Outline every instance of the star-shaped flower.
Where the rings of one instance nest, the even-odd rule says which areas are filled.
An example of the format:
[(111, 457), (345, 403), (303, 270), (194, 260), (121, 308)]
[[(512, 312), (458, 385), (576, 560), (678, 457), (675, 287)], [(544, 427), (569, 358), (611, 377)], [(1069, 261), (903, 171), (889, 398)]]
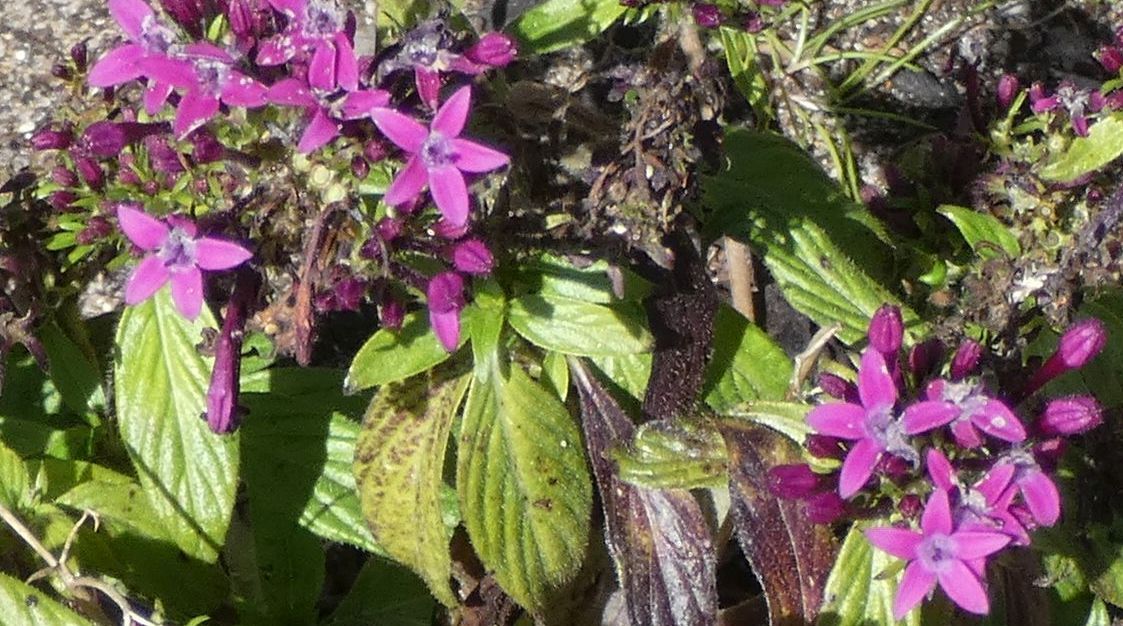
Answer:
[[(147, 59), (169, 57), (178, 47), (178, 36), (172, 29), (160, 23), (151, 7), (141, 0), (109, 0), (108, 6), (110, 13), (129, 37), (129, 42), (115, 48), (103, 56), (91, 69), (87, 80), (91, 86), (104, 88), (121, 84), (146, 75), (140, 63)], [(155, 114), (164, 104), (172, 86), (168, 83), (153, 79), (144, 95), (144, 103), (148, 114)]]
[(211, 237), (199, 237), (194, 223), (183, 219), (158, 220), (137, 207), (123, 204), (118, 206), (117, 215), (121, 229), (133, 244), (148, 253), (134, 270), (126, 285), (125, 300), (128, 305), (136, 305), (154, 294), (166, 283), (171, 282), (171, 294), (176, 307), (183, 316), (193, 321), (200, 313), (203, 300), (202, 270), (226, 270), (242, 264), (252, 256), (250, 252), (236, 243)]
[(503, 153), (460, 137), (466, 122), (471, 102), (471, 87), (463, 87), (453, 94), (438, 110), (428, 128), (401, 112), (388, 108), (374, 108), (369, 115), (384, 135), (410, 155), (405, 167), (398, 173), (385, 194), (384, 201), (393, 206), (400, 206), (416, 198), (427, 184), (434, 201), (446, 220), (454, 226), (464, 225), (467, 221), (469, 205), (466, 183), (463, 173), (482, 173), (498, 169), (509, 164), (509, 157)]
[(931, 382), (926, 391), (927, 400), (916, 403), (905, 409), (903, 419), (906, 434), (915, 435), (948, 424), (957, 443), (961, 446), (971, 448), (980, 446), (984, 442), (978, 430), (1005, 441), (1016, 443), (1026, 439), (1026, 431), (1020, 420), (1002, 401), (985, 394), (981, 386), (972, 381), (954, 382), (939, 379)]
[(353, 18), (332, 0), (268, 0), (271, 5), (289, 19), (288, 25), (282, 33), (260, 43), (256, 60), (258, 64), (267, 66), (283, 64), (300, 55), (311, 53), (308, 68), (308, 81), (312, 87), (330, 92), (338, 87), (350, 91), (358, 87), (359, 73), (355, 55), (348, 32), (348, 22)]
[(286, 78), (279, 81), (270, 86), (267, 96), (268, 101), (278, 104), (300, 107), (306, 110), (308, 120), (297, 147), (301, 153), (310, 153), (330, 142), (340, 134), (341, 120), (349, 120), (367, 116), (373, 108), (386, 106), (390, 100), (390, 93), (377, 89), (352, 91), (347, 93), (342, 99), (333, 99), (321, 91), (310, 88), (301, 81), (294, 78)]

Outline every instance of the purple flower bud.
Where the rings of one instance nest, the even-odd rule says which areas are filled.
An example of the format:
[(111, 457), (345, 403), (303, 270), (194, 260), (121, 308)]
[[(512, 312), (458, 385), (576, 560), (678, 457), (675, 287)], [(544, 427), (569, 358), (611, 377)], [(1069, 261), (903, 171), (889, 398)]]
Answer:
[(820, 483), (820, 476), (811, 470), (810, 466), (806, 464), (786, 464), (773, 467), (768, 470), (768, 489), (774, 496), (785, 499), (803, 499), (809, 497), (819, 489)]
[(104, 184), (104, 173), (97, 161), (89, 157), (81, 156), (74, 159), (76, 168), (83, 181), (92, 189), (98, 190), (102, 188)]
[(67, 148), (72, 144), (73, 138), (71, 133), (63, 130), (43, 129), (33, 134), (30, 139), (30, 143), (33, 149), (38, 150), (63, 149)]
[(227, 15), (231, 30), (239, 41), (253, 41), (258, 35), (259, 22), (253, 0), (230, 0), (227, 10)]
[(257, 273), (246, 266), (238, 269), (234, 290), (227, 305), (215, 352), (214, 364), (206, 396), (206, 420), (211, 431), (217, 434), (226, 434), (234, 432), (240, 424), (241, 414), (239, 406), (241, 351), (249, 308), (255, 300), (261, 281)]
[(205, 129), (200, 129), (191, 134), (191, 139), (193, 148), (192, 153), (192, 158), (196, 164), (206, 164), (220, 161), (226, 156), (226, 149), (211, 132)]
[(1104, 68), (1108, 72), (1116, 75), (1123, 66), (1123, 50), (1115, 46), (1103, 46), (1093, 54), (1096, 59)]
[(159, 193), (160, 187), (159, 182), (155, 180), (148, 180), (143, 183), (142, 189), (146, 195), (150, 196), (154, 196)]
[(88, 50), (86, 40), (73, 44), (69, 50), (69, 56), (79, 71), (84, 71), (86, 68), (88, 60)]
[(494, 259), (490, 251), (484, 243), (477, 239), (466, 239), (455, 244), (452, 251), (452, 258), (453, 264), (458, 271), (473, 275), (489, 275), (494, 266)]
[(809, 497), (806, 502), (808, 517), (814, 524), (830, 524), (842, 518), (847, 513), (847, 503), (834, 491), (824, 491)]
[(1031, 105), (1031, 110), (1035, 113), (1041, 113), (1055, 109), (1060, 106), (1060, 99), (1056, 96), (1048, 96), (1043, 84), (1039, 82), (1035, 82), (1030, 86), (1029, 93), (1029, 97)]
[(482, 36), (479, 41), (468, 49), (464, 55), (467, 59), (476, 64), (498, 68), (508, 65), (517, 56), (517, 46), (515, 40), (506, 34), (495, 32), (491, 32)]
[(857, 388), (853, 383), (846, 380), (835, 374), (828, 372), (821, 372), (818, 377), (818, 382), (820, 387), (824, 392), (833, 397), (839, 399), (847, 399), (856, 394)]
[(722, 15), (720, 10), (715, 4), (703, 3), (693, 4), (692, 11), (695, 22), (700, 26), (704, 28), (715, 28), (721, 25)]
[(1020, 82), (1017, 76), (1013, 74), (1007, 73), (1002, 76), (999, 80), (996, 93), (996, 98), (999, 109), (1005, 111), (1011, 106), (1020, 88)]
[(909, 478), (911, 467), (907, 461), (893, 454), (882, 455), (876, 466), (875, 470), (880, 474), (895, 482)]
[(72, 192), (63, 190), (51, 192), (48, 197), (48, 202), (55, 210), (64, 212), (70, 210), (72, 203), (78, 200), (77, 195)]
[(201, 39), (203, 35), (202, 22), (204, 18), (203, 9), (199, 0), (160, 0), (161, 5), (169, 16), (195, 39)]
[(919, 517), (922, 511), (923, 507), (920, 497), (914, 494), (907, 494), (903, 496), (898, 504), (898, 509), (906, 519), (915, 519)]
[(899, 308), (893, 305), (885, 304), (878, 309), (871, 318), (868, 332), (869, 342), (871, 346), (883, 355), (895, 358), (902, 345), (903, 337), (903, 322)]
[(70, 68), (62, 64), (53, 64), (50, 70), (51, 75), (61, 80), (70, 80), (73, 76)]
[(832, 458), (842, 460), (846, 455), (846, 451), (841, 444), (841, 440), (830, 436), (818, 434), (812, 434), (807, 437), (806, 448), (810, 454), (818, 458)]
[(918, 381), (923, 379), (933, 372), (936, 366), (944, 357), (944, 346), (942, 342), (933, 338), (924, 341), (913, 346), (908, 355), (908, 365), (914, 379)]
[(402, 221), (394, 218), (384, 217), (376, 225), (377, 232), (384, 242), (391, 243), (399, 237), (402, 231), (403, 227)]
[(128, 143), (129, 139), (126, 129), (122, 124), (108, 121), (99, 121), (88, 126), (83, 133), (82, 144), (87, 151), (97, 157), (106, 158), (117, 156)]
[(758, 33), (764, 29), (764, 23), (759, 13), (750, 10), (741, 21), (742, 29), (748, 33), (753, 34)]
[(363, 155), (369, 163), (377, 163), (386, 158), (390, 151), (385, 142), (377, 139), (371, 139), (364, 144)]
[(351, 161), (351, 172), (356, 179), (361, 180), (366, 178), (370, 171), (370, 167), (367, 161), (362, 156), (354, 156)]
[(401, 301), (391, 295), (387, 294), (383, 299), (381, 306), (379, 308), (379, 319), (381, 327), (396, 331), (401, 328), (405, 314), (405, 309)]
[(1066, 436), (1084, 433), (1098, 426), (1103, 423), (1101, 408), (1096, 400), (1089, 396), (1071, 396), (1050, 400), (1039, 419), (1037, 425), (1039, 432), (1047, 436)]
[(434, 276), (429, 282), (427, 289), (427, 296), (430, 320), (431, 325), (443, 347), (449, 352), (454, 352), (459, 345), (460, 331), (459, 311), (465, 306), (464, 293), (464, 282), (460, 275), (454, 272), (444, 272)]
[(185, 171), (180, 154), (170, 146), (164, 137), (153, 136), (146, 139), (145, 143), (152, 168), (157, 172), (176, 175)]
[(117, 178), (118, 182), (125, 185), (140, 185), (142, 181), (136, 171), (129, 167), (123, 167), (118, 171)]
[(79, 181), (77, 176), (72, 170), (62, 165), (60, 165), (53, 168), (51, 172), (51, 180), (64, 187), (74, 187), (78, 185)]
[(113, 228), (109, 221), (103, 217), (96, 216), (89, 219), (84, 227), (75, 237), (76, 242), (80, 245), (88, 245), (104, 239), (113, 232)]
[(953, 381), (957, 381), (973, 374), (976, 370), (979, 364), (982, 354), (982, 346), (978, 343), (970, 339), (966, 339), (959, 347), (953, 357), (950, 369), (950, 375)]
[(1072, 369), (1083, 367), (1100, 353), (1106, 344), (1107, 336), (1106, 326), (1099, 320), (1092, 317), (1072, 325), (1062, 336), (1056, 354), (1067, 368)]
[(458, 225), (453, 224), (446, 220), (442, 219), (431, 226), (434, 235), (440, 238), (450, 240), (456, 240), (461, 238), (467, 233), (469, 228), (468, 224)]

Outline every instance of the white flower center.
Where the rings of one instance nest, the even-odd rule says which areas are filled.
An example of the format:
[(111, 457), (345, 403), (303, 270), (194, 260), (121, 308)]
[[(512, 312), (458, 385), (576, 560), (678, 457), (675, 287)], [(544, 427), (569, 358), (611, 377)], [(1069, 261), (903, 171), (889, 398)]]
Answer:
[(157, 252), (157, 256), (169, 270), (175, 271), (188, 269), (196, 265), (196, 240), (180, 228), (176, 227), (171, 229), (166, 239)]

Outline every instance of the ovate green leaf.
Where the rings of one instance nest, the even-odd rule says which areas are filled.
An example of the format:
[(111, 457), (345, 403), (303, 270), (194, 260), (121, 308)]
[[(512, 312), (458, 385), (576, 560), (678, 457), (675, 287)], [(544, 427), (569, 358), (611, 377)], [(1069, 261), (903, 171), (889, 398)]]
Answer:
[(35, 588), (0, 572), (0, 611), (5, 623), (23, 626), (87, 626), (90, 622)]
[(895, 621), (892, 612), (893, 601), (901, 574), (899, 567), (895, 574), (889, 574), (894, 566), (899, 566), (899, 560), (873, 547), (861, 532), (866, 525), (856, 524), (848, 533), (829, 576), (824, 592), (824, 603), (817, 624), (821, 626), (865, 626), (869, 624), (903, 624), (907, 626), (920, 626), (920, 611), (911, 611), (902, 622)]
[(714, 410), (722, 412), (738, 404), (754, 400), (780, 400), (786, 392), (792, 369), (791, 361), (779, 346), (775, 344), (765, 332), (730, 307), (724, 305), (719, 308), (714, 321), (714, 352), (707, 369), (706, 380), (703, 389), (703, 398)]
[(768, 427), (787, 436), (795, 442), (801, 444), (812, 431), (806, 422), (806, 416), (811, 407), (807, 404), (796, 402), (768, 401), (756, 401), (734, 406), (722, 412), (725, 416), (739, 420), (751, 421)]
[(616, 0), (547, 0), (520, 16), (512, 27), (512, 33), (519, 39), (520, 51), (531, 54), (540, 54), (589, 41), (605, 30), (625, 12), (626, 8)]
[[(449, 358), (450, 354), (443, 348), (431, 329), (426, 313), (411, 313), (406, 316), (400, 330), (380, 329), (361, 347), (351, 364), (345, 383), (346, 390), (352, 392), (391, 382), (398, 381), (427, 370)], [(469, 334), (461, 333), (461, 346)]]
[(238, 478), (238, 435), (215, 436), (202, 418), (205, 410), (205, 393), (209, 380), (209, 364), (197, 352), (202, 330), (215, 324), (207, 308), (194, 323), (186, 321), (174, 307), (166, 288), (145, 302), (125, 310), (117, 329), (116, 346), (120, 356), (115, 366), (116, 412), (122, 437), (144, 489), (165, 526), (168, 535), (186, 554), (213, 563), (224, 540), (231, 515)]
[(532, 612), (543, 609), (555, 587), (570, 579), (580, 567), (588, 539), (591, 503), (591, 484), (581, 447), (581, 438), (575, 423), (558, 397), (535, 382), (516, 364), (511, 364), (506, 379), (496, 366), (477, 371), (465, 408), (457, 468), (457, 484), (465, 526), (477, 554), (509, 595)]
[(583, 356), (615, 356), (647, 352), (653, 348), (653, 339), (646, 327), (643, 312), (638, 304), (624, 302), (614, 305), (602, 305), (557, 296), (529, 295), (512, 300), (509, 311), (509, 323), (519, 334), (535, 345), (562, 353)]
[(463, 377), (439, 381), (421, 377), (383, 387), (374, 398), (366, 414), (355, 451), (354, 470), (365, 517), (375, 539), (391, 558), (405, 565), (421, 576), (438, 599), (450, 607), (457, 603), (450, 589), (451, 561), (449, 546), (452, 530), (443, 521), (441, 497), (445, 453), (454, 418), (470, 379)]
[(1011, 258), (1016, 258), (1022, 253), (1016, 237), (995, 216), (964, 207), (952, 205), (943, 205), (938, 208), (938, 212), (948, 218), (955, 225), (974, 252), (983, 258), (994, 258), (1000, 256), (1000, 252)]
[(1042, 168), (1040, 172), (1041, 177), (1047, 180), (1064, 182), (1071, 181), (1105, 166), (1123, 154), (1123, 113), (1113, 113), (1092, 124), (1086, 137), (1076, 137), (1065, 152)]
[(19, 509), (28, 505), (30, 501), (28, 468), (16, 452), (0, 442), (0, 503), (11, 509)]
[(627, 448), (616, 448), (610, 455), (617, 465), (619, 479), (630, 484), (655, 489), (689, 489), (724, 486), (728, 480), (727, 472), (728, 454), (723, 437), (717, 430), (701, 423), (684, 421), (669, 423), (665, 421), (652, 421), (644, 424), (637, 429)]
[(53, 322), (44, 326), (39, 332), (39, 336), (48, 354), (51, 378), (69, 408), (79, 413), (84, 413), (104, 405), (105, 400), (101, 387), (102, 373), (98, 365), (90, 361), (80, 348), (63, 331), (58, 325)]

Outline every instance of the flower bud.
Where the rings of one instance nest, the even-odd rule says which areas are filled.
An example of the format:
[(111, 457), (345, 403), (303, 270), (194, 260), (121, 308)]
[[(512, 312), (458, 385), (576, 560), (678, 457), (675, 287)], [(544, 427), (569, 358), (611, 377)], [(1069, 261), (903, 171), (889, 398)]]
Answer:
[(806, 464), (786, 464), (772, 467), (768, 471), (768, 490), (774, 496), (785, 499), (803, 499), (809, 497), (819, 490), (820, 482), (820, 476), (811, 470), (810, 466)]
[(459, 346), (460, 330), (459, 314), (465, 303), (463, 291), (464, 283), (460, 275), (454, 272), (444, 272), (434, 276), (429, 282), (427, 288), (427, 298), (431, 325), (444, 349), (451, 353)]
[(379, 308), (379, 319), (381, 327), (396, 331), (401, 328), (404, 319), (405, 309), (402, 302), (388, 293), (383, 299), (381, 306)]
[(176, 175), (186, 171), (179, 153), (171, 147), (163, 137), (154, 136), (148, 138), (145, 143), (152, 169), (161, 173)]
[(69, 50), (69, 55), (76, 68), (80, 71), (85, 71), (88, 61), (88, 52), (87, 41), (83, 40), (71, 46)]
[(377, 139), (371, 139), (364, 144), (363, 151), (363, 155), (368, 162), (373, 163), (377, 163), (383, 160), (390, 152), (385, 142)]
[(241, 350), (250, 307), (256, 298), (261, 282), (260, 275), (247, 267), (241, 267), (238, 271), (234, 289), (226, 308), (222, 325), (215, 348), (214, 364), (206, 396), (206, 420), (211, 431), (217, 434), (227, 434), (236, 430), (241, 421), (241, 411), (239, 407)]
[(1116, 75), (1123, 66), (1123, 50), (1115, 46), (1103, 46), (1092, 54), (1096, 59), (1104, 68), (1108, 72)]
[(759, 13), (750, 10), (744, 17), (741, 23), (742, 29), (748, 33), (753, 34), (758, 33), (764, 29), (764, 23)]
[(30, 139), (30, 143), (33, 149), (38, 150), (63, 149), (67, 148), (72, 144), (73, 138), (72, 134), (68, 131), (49, 129), (43, 129), (33, 134)]
[(71, 170), (64, 166), (60, 165), (53, 168), (51, 172), (51, 177), (52, 181), (64, 187), (74, 187), (78, 185), (79, 181), (77, 175)]
[(70, 68), (62, 64), (53, 64), (50, 70), (51, 75), (61, 80), (69, 80), (73, 77), (73, 73), (71, 72)]
[(912, 494), (907, 494), (901, 498), (898, 504), (898, 509), (903, 516), (907, 519), (915, 519), (919, 517), (923, 509), (922, 502), (919, 496)]
[(950, 375), (953, 381), (957, 381), (973, 374), (978, 366), (982, 355), (982, 346), (978, 343), (970, 339), (966, 339), (959, 347), (953, 357), (950, 369)]
[(473, 275), (489, 275), (494, 266), (494, 259), (490, 251), (484, 243), (477, 239), (467, 239), (459, 242), (453, 247), (452, 256), (453, 264), (458, 271)]
[(722, 15), (720, 10), (715, 4), (703, 3), (693, 4), (692, 11), (694, 19), (697, 25), (706, 28), (715, 28), (721, 25)]
[(465, 235), (470, 227), (466, 224), (460, 225), (456, 225), (442, 218), (432, 226), (432, 231), (434, 235), (442, 239), (453, 240), (459, 239)]
[(52, 207), (58, 211), (66, 211), (70, 210), (72, 203), (78, 200), (77, 195), (72, 192), (63, 190), (53, 192), (48, 196), (47, 201)]
[(117, 177), (118, 182), (125, 185), (140, 185), (142, 181), (136, 171), (129, 167), (123, 167), (118, 170)]
[(192, 158), (196, 164), (206, 164), (220, 161), (225, 157), (226, 149), (211, 132), (205, 129), (199, 129), (192, 134), (191, 139), (193, 148), (192, 153)]
[(878, 309), (871, 318), (868, 332), (869, 342), (871, 346), (883, 355), (890, 357), (895, 357), (901, 347), (903, 339), (903, 322), (899, 307), (886, 304)]
[(103, 217), (96, 216), (89, 219), (83, 229), (76, 234), (75, 241), (80, 245), (89, 245), (103, 239), (112, 233), (113, 229), (109, 221)]
[(944, 344), (937, 339), (929, 339), (913, 346), (908, 355), (908, 366), (915, 380), (922, 380), (934, 371), (937, 365), (942, 359), (944, 355)]
[(463, 55), (476, 64), (499, 68), (507, 65), (517, 56), (517, 48), (515, 40), (506, 34), (495, 32), (491, 32), (482, 36), (479, 41), (468, 49)]
[(203, 35), (202, 22), (204, 18), (203, 9), (199, 0), (160, 0), (160, 4), (168, 15), (194, 39), (201, 39)]
[(83, 133), (82, 144), (87, 151), (96, 157), (107, 158), (117, 156), (127, 144), (129, 139), (127, 131), (123, 125), (108, 121), (99, 121), (88, 126)]
[(354, 156), (351, 161), (351, 170), (352, 174), (356, 179), (361, 180), (366, 178), (370, 171), (370, 167), (367, 161), (362, 156)]
[(1096, 400), (1090, 396), (1071, 396), (1049, 400), (1037, 424), (1039, 432), (1047, 436), (1066, 436), (1084, 433), (1098, 426), (1103, 423), (1101, 408)]
[(996, 92), (996, 98), (999, 109), (1003, 111), (1007, 110), (1012, 104), (1020, 88), (1020, 82), (1015, 74), (1005, 73), (999, 80)]
[(842, 460), (846, 455), (846, 452), (841, 445), (841, 440), (830, 436), (818, 434), (812, 434), (807, 437), (806, 444), (806, 448), (810, 454), (818, 458), (830, 458)]
[(833, 397), (839, 399), (847, 400), (855, 395), (857, 390), (856, 386), (852, 383), (835, 374), (828, 372), (821, 372), (818, 377), (818, 382), (820, 387), (824, 392)]
[(92, 189), (98, 190), (102, 188), (104, 184), (104, 173), (97, 161), (89, 157), (81, 156), (74, 159), (76, 168), (83, 181)]
[(1056, 354), (1067, 368), (1072, 369), (1083, 367), (1100, 353), (1105, 345), (1107, 338), (1106, 326), (1099, 320), (1094, 318), (1090, 318), (1077, 323), (1069, 328), (1060, 339), (1059, 346)]
[(808, 517), (814, 524), (830, 524), (842, 518), (847, 513), (847, 503), (834, 491), (826, 491), (814, 495), (806, 500)]

